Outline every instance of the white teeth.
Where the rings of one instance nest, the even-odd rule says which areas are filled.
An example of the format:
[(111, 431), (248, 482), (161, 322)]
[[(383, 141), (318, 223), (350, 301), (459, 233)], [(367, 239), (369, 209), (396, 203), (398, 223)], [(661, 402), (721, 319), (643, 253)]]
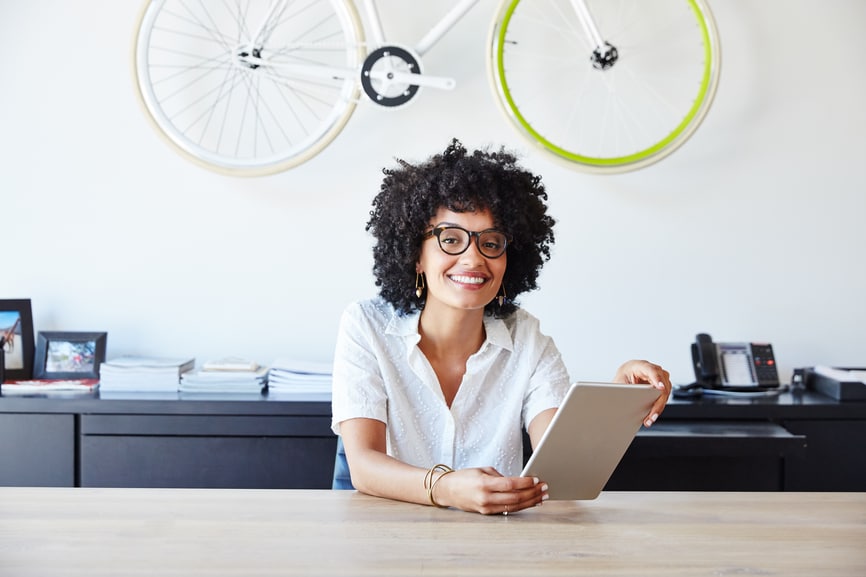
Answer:
[(485, 282), (485, 279), (481, 277), (471, 276), (454, 275), (454, 276), (449, 277), (456, 282), (467, 284), (481, 284)]

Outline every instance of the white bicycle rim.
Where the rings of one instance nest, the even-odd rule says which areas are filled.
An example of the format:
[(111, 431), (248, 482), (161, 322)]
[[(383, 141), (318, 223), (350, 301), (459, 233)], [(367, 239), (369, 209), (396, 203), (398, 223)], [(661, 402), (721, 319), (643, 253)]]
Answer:
[(518, 132), (550, 154), (577, 169), (602, 173), (624, 172), (647, 166), (668, 156), (688, 140), (702, 122), (712, 104), (720, 74), (720, 49), (715, 21), (705, 0), (585, 0), (603, 38), (618, 50), (618, 61), (606, 71), (594, 68), (590, 57), (595, 45), (586, 34), (570, 0), (502, 0), (489, 37), (489, 76), (498, 103)]
[[(256, 176), (276, 173), (301, 164), (316, 155), (340, 133), (354, 110), (359, 96), (358, 72), (365, 56), (363, 29), (353, 3), (336, 0), (303, 0), (287, 2), (283, 11), (267, 19), (272, 0), (238, 0), (218, 3), (177, 0), (152, 0), (146, 3), (140, 15), (134, 46), (135, 83), (142, 105), (158, 130), (182, 155), (214, 171), (239, 176)], [(253, 45), (263, 65), (250, 65), (237, 56)], [(327, 75), (315, 72), (315, 68), (348, 71), (344, 74)], [(258, 33), (259, 42), (250, 42)]]

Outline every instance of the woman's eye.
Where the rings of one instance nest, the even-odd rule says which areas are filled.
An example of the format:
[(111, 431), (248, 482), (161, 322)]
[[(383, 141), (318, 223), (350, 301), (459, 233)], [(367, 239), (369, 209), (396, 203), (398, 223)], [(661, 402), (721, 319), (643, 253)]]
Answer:
[(498, 233), (484, 234), (480, 239), (481, 243), (485, 249), (492, 251), (500, 251), (505, 245), (506, 239)]
[(445, 244), (459, 244), (463, 241), (460, 234), (452, 231), (443, 231), (440, 235), (440, 241)]

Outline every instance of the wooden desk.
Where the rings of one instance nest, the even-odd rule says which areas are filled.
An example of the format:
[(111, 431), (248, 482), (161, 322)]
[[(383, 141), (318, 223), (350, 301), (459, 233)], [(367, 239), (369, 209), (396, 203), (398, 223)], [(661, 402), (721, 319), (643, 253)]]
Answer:
[(0, 488), (0, 575), (12, 577), (80, 575), (122, 577), (128, 575), (348, 576), (419, 575), (499, 576), (562, 575), (716, 576), (721, 575), (862, 576), (866, 570), (866, 493), (603, 493), (597, 500), (585, 502), (549, 502), (536, 509), (505, 517), (481, 515), (383, 500), (348, 491), (278, 490), (23, 488)]

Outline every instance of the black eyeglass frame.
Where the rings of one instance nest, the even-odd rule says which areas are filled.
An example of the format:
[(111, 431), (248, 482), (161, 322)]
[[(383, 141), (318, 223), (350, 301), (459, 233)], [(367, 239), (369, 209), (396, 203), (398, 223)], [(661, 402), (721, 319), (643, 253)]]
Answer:
[[(456, 256), (464, 253), (470, 247), (472, 240), (474, 236), (476, 247), (481, 255), (489, 259), (495, 259), (499, 258), (506, 253), (507, 247), (512, 240), (507, 234), (500, 230), (495, 228), (491, 228), (480, 231), (470, 231), (458, 225), (446, 224), (448, 225), (438, 225), (425, 232), (424, 241), (435, 236), (440, 249), (445, 253), (452, 256)], [(442, 232), (451, 229), (455, 229), (465, 232), (469, 237), (469, 241), (463, 249), (457, 252), (451, 252), (442, 245), (441, 236)], [(504, 239), (502, 250), (499, 254), (492, 256), (486, 254), (480, 243), (480, 236), (488, 233), (494, 233), (501, 234)]]

